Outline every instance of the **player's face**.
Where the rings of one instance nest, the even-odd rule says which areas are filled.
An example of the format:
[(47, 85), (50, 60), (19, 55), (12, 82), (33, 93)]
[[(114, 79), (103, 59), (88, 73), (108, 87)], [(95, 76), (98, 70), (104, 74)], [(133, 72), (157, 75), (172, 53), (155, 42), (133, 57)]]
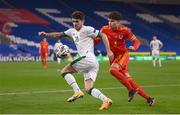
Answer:
[(72, 22), (74, 27), (76, 30), (80, 30), (84, 23), (84, 20), (76, 19), (72, 18)]
[(47, 41), (44, 37), (43, 41)]
[(109, 26), (114, 30), (116, 30), (119, 24), (119, 21), (112, 19), (108, 19)]
[(153, 40), (157, 40), (157, 37), (155, 36), (153, 36)]

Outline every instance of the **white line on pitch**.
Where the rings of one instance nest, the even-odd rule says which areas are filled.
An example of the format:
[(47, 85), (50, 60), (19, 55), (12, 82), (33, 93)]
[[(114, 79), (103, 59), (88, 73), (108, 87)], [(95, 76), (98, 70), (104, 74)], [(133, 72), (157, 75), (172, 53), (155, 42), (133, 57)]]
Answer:
[[(4, 93), (0, 93), (0, 96), (11, 95), (23, 95), (32, 94), (36, 94), (51, 93), (58, 93), (69, 92), (73, 90), (50, 90), (52, 91), (48, 90), (50, 91), (36, 91), (22, 92), (16, 92)], [(180, 84), (170, 84), (166, 85), (149, 85), (141, 86), (146, 88), (161, 87), (176, 87), (180, 86)], [(109, 87), (107, 88), (97, 88), (100, 89), (107, 90), (116, 89), (120, 89), (125, 87)]]

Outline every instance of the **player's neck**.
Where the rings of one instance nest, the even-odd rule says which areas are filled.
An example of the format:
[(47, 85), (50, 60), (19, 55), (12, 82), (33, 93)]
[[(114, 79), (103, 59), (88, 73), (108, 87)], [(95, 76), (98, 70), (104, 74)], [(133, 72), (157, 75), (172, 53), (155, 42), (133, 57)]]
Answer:
[(85, 25), (80, 26), (82, 27), (76, 28), (74, 28), (78, 31), (80, 31), (83, 27)]
[(116, 26), (112, 27), (111, 26), (112, 31), (117, 31), (118, 29), (121, 25), (119, 22)]
[(111, 27), (112, 31), (116, 31), (117, 29), (117, 27)]

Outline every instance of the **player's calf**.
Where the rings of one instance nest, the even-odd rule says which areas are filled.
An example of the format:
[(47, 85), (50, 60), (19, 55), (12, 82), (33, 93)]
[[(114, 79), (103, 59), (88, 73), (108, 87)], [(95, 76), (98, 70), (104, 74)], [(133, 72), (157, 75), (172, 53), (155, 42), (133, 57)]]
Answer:
[(128, 102), (131, 102), (133, 99), (137, 94), (138, 93), (137, 90), (133, 89), (134, 90), (129, 91), (128, 96)]

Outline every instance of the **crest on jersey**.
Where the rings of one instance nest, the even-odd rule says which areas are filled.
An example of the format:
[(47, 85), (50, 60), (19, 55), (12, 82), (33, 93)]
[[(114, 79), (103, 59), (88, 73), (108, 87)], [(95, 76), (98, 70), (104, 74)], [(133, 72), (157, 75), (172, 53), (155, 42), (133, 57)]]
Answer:
[(119, 39), (123, 39), (123, 35), (121, 33), (119, 36)]

